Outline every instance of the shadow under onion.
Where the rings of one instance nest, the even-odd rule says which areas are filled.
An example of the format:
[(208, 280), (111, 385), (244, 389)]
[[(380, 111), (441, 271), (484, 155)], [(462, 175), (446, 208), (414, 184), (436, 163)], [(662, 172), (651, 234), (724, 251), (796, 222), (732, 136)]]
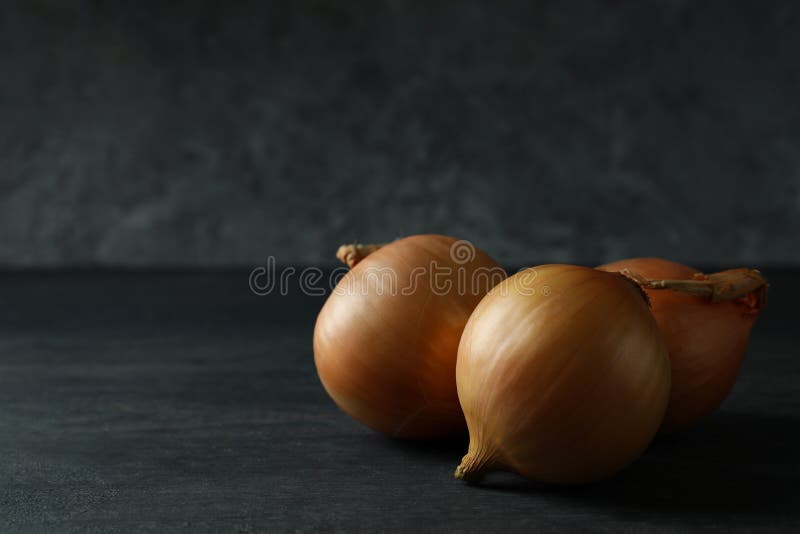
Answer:
[(487, 477), (480, 487), (491, 490), (539, 496), (544, 495), (577, 502), (588, 507), (638, 509), (653, 513), (660, 511), (686, 515), (732, 513), (746, 509), (749, 515), (769, 515), (786, 510), (797, 503), (800, 474), (798, 455), (800, 448), (800, 418), (792, 416), (720, 413), (694, 429), (674, 435), (658, 436), (642, 458), (612, 478), (585, 486), (554, 486), (533, 482), (509, 473), (495, 473)]

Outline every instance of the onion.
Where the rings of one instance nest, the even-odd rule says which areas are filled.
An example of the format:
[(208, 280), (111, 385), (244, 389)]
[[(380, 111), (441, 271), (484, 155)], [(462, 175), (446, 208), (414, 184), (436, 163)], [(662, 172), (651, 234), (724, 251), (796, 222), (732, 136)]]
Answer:
[(659, 428), (669, 396), (670, 374), (667, 353), (643, 292), (637, 285), (619, 274), (566, 265), (548, 265), (524, 270), (497, 285), (479, 304), (466, 326), (459, 347), (456, 378), (459, 398), (468, 425), (470, 440), (468, 452), (454, 474), (465, 481), (477, 481), (489, 470), (509, 470), (538, 481), (565, 484), (587, 483), (613, 474), (640, 456)]
[(416, 235), (382, 246), (366, 245), (342, 246), (337, 255), (352, 268), (340, 281), (319, 314), (314, 331), (314, 353), (318, 374), (327, 392), (341, 409), (365, 425), (391, 436), (401, 438), (430, 438), (446, 435), (464, 429), (464, 420), (458, 401), (455, 380), (456, 357), (461, 334), (473, 309), (494, 284), (505, 278), (505, 273), (490, 257), (467, 242), (439, 235)]
[(736, 379), (747, 348), (750, 331), (764, 304), (766, 281), (757, 271), (741, 269), (705, 276), (693, 268), (666, 260), (654, 258), (639, 258), (620, 261), (598, 267), (605, 271), (627, 271), (644, 286), (652, 305), (652, 311), (663, 337), (671, 361), (672, 381), (670, 400), (661, 430), (668, 432), (688, 427), (715, 411), (728, 395)]

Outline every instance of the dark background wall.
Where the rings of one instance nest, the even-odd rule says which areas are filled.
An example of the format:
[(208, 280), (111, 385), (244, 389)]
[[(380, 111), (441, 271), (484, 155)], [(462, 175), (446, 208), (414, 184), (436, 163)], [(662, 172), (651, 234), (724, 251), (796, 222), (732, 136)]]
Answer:
[(382, 241), (410, 233), (441, 232), (472, 240), (507, 263), (596, 262), (634, 255), (659, 255), (698, 264), (790, 264), (800, 262), (800, 3), (732, 1), (415, 2), (411, 1), (139, 2), (11, 0), (0, 3), (0, 263), (8, 266), (113, 265), (255, 265), (274, 255), (279, 263), (329, 263), (340, 241)]

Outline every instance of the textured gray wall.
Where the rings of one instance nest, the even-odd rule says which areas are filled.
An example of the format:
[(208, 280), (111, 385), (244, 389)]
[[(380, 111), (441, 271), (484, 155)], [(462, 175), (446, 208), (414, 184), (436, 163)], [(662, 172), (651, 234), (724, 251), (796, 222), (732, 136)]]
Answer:
[(273, 254), (280, 263), (329, 263), (339, 242), (383, 240), (410, 233), (441, 232), (471, 239), (507, 263), (595, 262), (633, 255), (658, 255), (701, 264), (790, 264), (800, 260), (800, 2), (487, 2), (335, 1), (225, 2), (115, 2), (21, 0), (1, 2), (0, 16), (0, 264), (15, 266), (97, 265), (254, 265)]

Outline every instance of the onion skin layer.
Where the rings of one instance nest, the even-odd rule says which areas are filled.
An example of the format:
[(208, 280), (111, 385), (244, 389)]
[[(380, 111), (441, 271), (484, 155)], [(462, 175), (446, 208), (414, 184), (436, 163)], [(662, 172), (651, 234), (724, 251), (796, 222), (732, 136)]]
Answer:
[(599, 480), (617, 472), (641, 455), (659, 428), (668, 399), (670, 383), (669, 361), (658, 330), (641, 289), (621, 275), (568, 265), (546, 265), (525, 270), (498, 284), (481, 302), (469, 320), (460, 343), (456, 374), (458, 393), (470, 433), (469, 451), (456, 471), (456, 478), (477, 482), (486, 471), (509, 470), (538, 481), (560, 484), (579, 484)]
[[(653, 314), (661, 332), (670, 357), (672, 373), (671, 399), (660, 431), (667, 433), (687, 428), (714, 412), (726, 398), (735, 382), (745, 355), (751, 329), (760, 311), (743, 300), (712, 302), (707, 299), (669, 290), (645, 290), (650, 300)], [(658, 258), (635, 258), (598, 266), (602, 271), (617, 272), (626, 269), (649, 279), (691, 280), (698, 270), (681, 264)]]
[[(316, 323), (314, 335), (315, 365), (324, 388), (340, 408), (365, 425), (392, 437), (410, 439), (435, 438), (463, 431), (465, 424), (458, 400), (454, 377), (458, 345), (462, 331), (473, 309), (493, 285), (487, 278), (473, 284), (469, 281), (477, 270), (491, 271), (501, 280), (506, 273), (485, 253), (470, 246), (475, 256), (470, 260), (453, 255), (451, 248), (465, 243), (450, 237), (435, 235), (416, 235), (383, 246), (360, 261), (342, 279), (321, 310)], [(430, 269), (430, 263), (435, 261), (438, 268), (450, 267), (452, 274), (440, 276), (434, 292), (428, 276), (418, 277), (415, 291), (405, 294), (395, 291), (378, 291), (377, 269), (391, 269), (395, 274), (399, 291), (411, 287), (414, 269)], [(462, 283), (463, 291), (459, 291), (458, 278), (460, 272), (468, 283)], [(441, 291), (449, 281), (451, 291)]]

